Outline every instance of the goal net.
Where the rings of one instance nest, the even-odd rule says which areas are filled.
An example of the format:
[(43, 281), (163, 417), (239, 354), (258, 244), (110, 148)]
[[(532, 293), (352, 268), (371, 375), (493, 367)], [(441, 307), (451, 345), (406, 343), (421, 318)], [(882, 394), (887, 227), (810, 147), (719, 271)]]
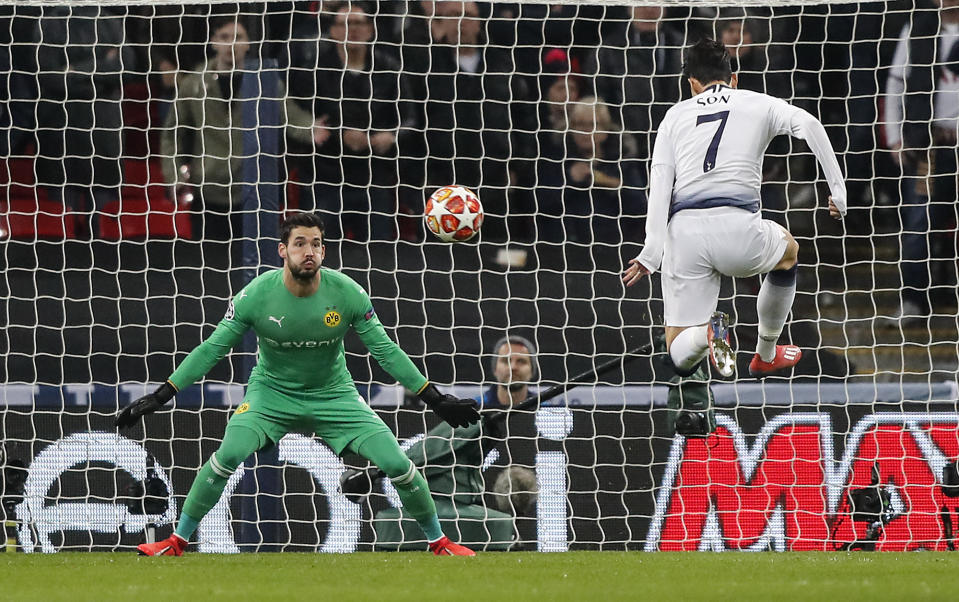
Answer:
[[(326, 221), (326, 266), (346, 272), (367, 290), (387, 331), (441, 389), (502, 400), (499, 339), (518, 335), (531, 341), (530, 395), (587, 373), (583, 383), (533, 409), (513, 410), (479, 436), (449, 439), (432, 430), (439, 421), (374, 362), (356, 336), (345, 338), (347, 362), (359, 390), (428, 475), (447, 535), (477, 549), (729, 550), (954, 549), (959, 522), (959, 452), (956, 215), (959, 18), (955, 2), (662, 2), (330, 2), (222, 3), (0, 2), (0, 320), (1, 504), (10, 551), (129, 550), (146, 538), (169, 536), (197, 471), (218, 447), (229, 419), (242, 403), (258, 345), (252, 333), (202, 380), (131, 430), (112, 427), (118, 409), (158, 386), (223, 317), (229, 302), (255, 275), (278, 266), (278, 224), (291, 211), (318, 212)], [(780, 136), (770, 145), (763, 168), (763, 215), (784, 225), (800, 243), (797, 297), (782, 339), (805, 350), (793, 375), (757, 382), (746, 375), (756, 344), (758, 277), (724, 280), (718, 308), (730, 314), (739, 361), (735, 378), (711, 380), (715, 430), (705, 438), (674, 434), (679, 392), (662, 349), (663, 313), (659, 274), (625, 289), (620, 274), (644, 241), (649, 160), (658, 125), (669, 107), (691, 95), (682, 73), (682, 49), (707, 35), (727, 44), (740, 87), (781, 97), (823, 121), (846, 177), (850, 210), (843, 223), (828, 218), (826, 185), (805, 142)], [(426, 549), (423, 533), (401, 516), (399, 499), (387, 480), (377, 480), (369, 497), (346, 498), (338, 481), (345, 470), (367, 466), (358, 456), (339, 457), (311, 433), (291, 433), (242, 464), (195, 536), (201, 552)], [(475, 190), (486, 214), (479, 237), (464, 243), (442, 243), (423, 227), (424, 199), (447, 184)], [(622, 366), (593, 378), (587, 372), (619, 356)]]

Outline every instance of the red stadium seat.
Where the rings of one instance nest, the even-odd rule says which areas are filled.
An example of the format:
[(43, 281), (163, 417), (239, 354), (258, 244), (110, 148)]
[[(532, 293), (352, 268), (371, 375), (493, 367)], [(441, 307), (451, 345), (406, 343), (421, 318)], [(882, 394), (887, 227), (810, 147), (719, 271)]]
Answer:
[(58, 240), (74, 238), (76, 233), (74, 217), (61, 203), (47, 200), (42, 195), (27, 196), (23, 194), (24, 188), (19, 186), (10, 186), (9, 191), (18, 193), (17, 196), (10, 195), (8, 202), (0, 202), (0, 239), (33, 240), (37, 239)]
[(12, 239), (19, 240), (61, 240), (75, 237), (76, 231), (75, 216), (58, 201), (49, 201), (45, 188), (35, 186), (36, 178), (33, 157), (6, 160), (0, 168), (0, 200), (0, 231), (0, 240)]
[(100, 217), (100, 237), (106, 240), (138, 240), (164, 238), (190, 237), (190, 221), (188, 212), (178, 209), (174, 203), (164, 198), (139, 198), (135, 195), (130, 197), (124, 196), (121, 201), (109, 203)]
[(129, 159), (124, 161), (124, 185), (121, 190), (121, 201), (107, 204), (100, 218), (100, 237), (106, 240), (141, 240), (151, 238), (190, 238), (190, 223), (188, 207), (179, 207), (167, 197), (169, 188), (163, 179), (161, 161)]

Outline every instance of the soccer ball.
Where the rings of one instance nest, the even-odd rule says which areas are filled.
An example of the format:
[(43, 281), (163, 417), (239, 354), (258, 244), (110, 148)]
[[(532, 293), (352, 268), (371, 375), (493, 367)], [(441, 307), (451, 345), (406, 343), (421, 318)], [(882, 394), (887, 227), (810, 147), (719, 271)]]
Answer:
[(436, 190), (427, 201), (424, 214), (426, 226), (436, 237), (445, 242), (461, 242), (473, 238), (478, 232), (482, 224), (484, 216), (481, 204), (476, 194), (466, 187), (458, 186), (447, 186)]

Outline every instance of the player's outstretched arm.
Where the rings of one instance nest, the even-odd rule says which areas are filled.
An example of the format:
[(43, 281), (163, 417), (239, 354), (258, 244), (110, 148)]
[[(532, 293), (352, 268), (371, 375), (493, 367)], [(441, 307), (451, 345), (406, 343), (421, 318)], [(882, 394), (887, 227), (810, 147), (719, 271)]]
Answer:
[(126, 428), (134, 425), (145, 415), (151, 414), (167, 403), (175, 396), (178, 391), (170, 381), (166, 381), (152, 393), (145, 395), (127, 405), (117, 416), (115, 420), (115, 426), (118, 428)]
[(452, 427), (465, 427), (479, 421), (480, 417), (476, 401), (472, 399), (461, 399), (449, 394), (440, 393), (432, 383), (428, 382), (417, 393), (418, 397), (435, 413)]
[(144, 416), (153, 413), (173, 398), (179, 391), (200, 379), (238, 343), (249, 328), (249, 321), (238, 315), (250, 301), (244, 302), (242, 307), (236, 307), (235, 301), (249, 297), (244, 291), (235, 300), (231, 300), (226, 314), (211, 335), (192, 351), (180, 364), (166, 382), (153, 393), (143, 396), (125, 407), (115, 419), (115, 427), (124, 428), (134, 425)]
[(804, 110), (798, 110), (794, 115), (791, 122), (791, 134), (805, 140), (821, 165), (830, 189), (829, 206), (830, 215), (838, 220), (844, 217), (847, 211), (847, 195), (843, 176), (836, 156), (824, 127), (820, 121)]
[(654, 147), (650, 171), (650, 190), (647, 201), (646, 235), (643, 248), (640, 254), (629, 262), (629, 266), (622, 275), (626, 287), (632, 286), (644, 276), (660, 269), (664, 252), (669, 208), (675, 176), (675, 167), (671, 142), (666, 126), (661, 128)]

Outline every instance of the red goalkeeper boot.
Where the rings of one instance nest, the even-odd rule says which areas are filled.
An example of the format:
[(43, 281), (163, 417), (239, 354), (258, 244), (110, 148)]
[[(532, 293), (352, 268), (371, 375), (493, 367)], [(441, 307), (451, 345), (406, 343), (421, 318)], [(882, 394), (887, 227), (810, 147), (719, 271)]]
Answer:
[(139, 555), (152, 556), (181, 556), (189, 543), (175, 533), (168, 538), (159, 542), (142, 544), (137, 547)]
[(799, 347), (792, 345), (777, 345), (774, 359), (770, 362), (764, 362), (757, 352), (754, 356), (750, 363), (749, 368), (750, 375), (754, 377), (760, 378), (778, 373), (793, 367), (798, 363), (802, 356), (802, 352)]
[(732, 376), (735, 370), (735, 353), (730, 344), (728, 316), (721, 312), (714, 312), (707, 326), (707, 336), (709, 356), (712, 364), (722, 376), (727, 377)]
[(445, 555), (462, 556), (475, 556), (475, 552), (463, 546), (451, 541), (448, 537), (445, 536), (440, 539), (429, 544), (429, 550), (435, 555), (441, 556)]

